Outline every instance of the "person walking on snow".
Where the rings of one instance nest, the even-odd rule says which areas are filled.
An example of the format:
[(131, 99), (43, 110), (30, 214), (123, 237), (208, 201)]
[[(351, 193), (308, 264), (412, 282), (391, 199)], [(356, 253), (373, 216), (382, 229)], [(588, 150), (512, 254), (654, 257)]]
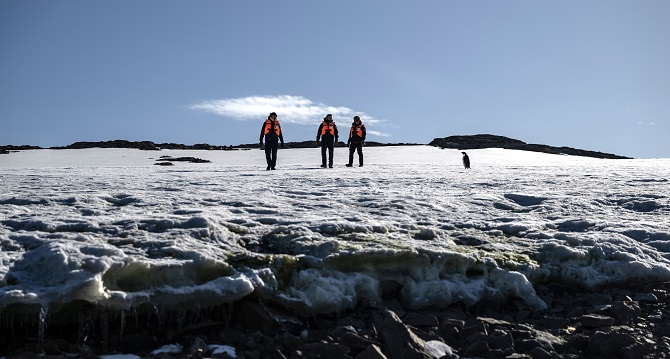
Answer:
[(332, 114), (328, 114), (324, 119), (318, 129), (316, 139), (317, 145), (321, 144), (322, 163), (321, 167), (324, 168), (326, 167), (326, 150), (328, 150), (328, 165), (331, 169), (333, 166), (334, 145), (338, 140), (338, 130), (332, 118)]
[(278, 146), (278, 142), (281, 141), (282, 149), (284, 146), (283, 134), (276, 113), (272, 112), (264, 123), (261, 130), (259, 141), (260, 146), (263, 147), (263, 139), (265, 136), (265, 150), (267, 165), (266, 170), (275, 170)]
[(363, 125), (359, 116), (354, 116), (352, 125), (349, 134), (349, 138), (347, 142), (347, 147), (349, 147), (349, 161), (347, 167), (353, 167), (353, 160), (354, 152), (357, 151), (358, 155), (359, 163), (359, 167), (363, 167), (363, 156), (362, 147), (366, 137), (366, 129), (364, 125)]

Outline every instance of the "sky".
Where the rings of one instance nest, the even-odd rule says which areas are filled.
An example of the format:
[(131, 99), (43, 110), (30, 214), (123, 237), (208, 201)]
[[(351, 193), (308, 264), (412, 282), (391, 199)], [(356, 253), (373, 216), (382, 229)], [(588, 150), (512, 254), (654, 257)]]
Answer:
[(93, 1), (1, 0), (0, 9), (0, 145), (64, 146), (78, 141), (132, 140), (191, 144), (234, 145), (258, 142), (261, 127), (270, 112), (277, 112), (287, 142), (315, 140), (317, 128), (325, 115), (331, 113), (345, 140), (353, 115), (360, 115), (368, 130), (368, 140), (389, 143), (428, 143), (433, 139), (454, 135), (497, 134), (532, 143), (579, 148), (639, 158), (670, 158), (670, 109), (670, 2), (661, 0), (521, 1), (357, 1), (197, 1), (145, 0)]

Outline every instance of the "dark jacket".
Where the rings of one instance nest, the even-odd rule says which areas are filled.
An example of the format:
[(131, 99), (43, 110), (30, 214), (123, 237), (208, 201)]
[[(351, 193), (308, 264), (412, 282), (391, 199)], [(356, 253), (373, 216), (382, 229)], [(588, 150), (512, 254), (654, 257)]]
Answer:
[[(265, 142), (271, 144), (277, 144), (279, 139), (283, 145), (284, 144), (283, 133), (279, 124), (279, 121), (271, 121), (271, 119), (267, 119), (263, 124), (260, 133), (259, 142), (262, 142), (265, 136)], [(279, 134), (276, 133), (279, 132)]]
[(348, 139), (347, 143), (360, 143), (365, 141), (366, 137), (366, 130), (365, 126), (361, 123), (360, 125), (356, 125), (355, 120), (352, 124), (349, 135), (349, 139)]
[[(339, 138), (338, 130), (336, 125), (335, 125), (334, 121), (330, 120), (324, 120), (320, 125), (317, 132), (316, 140), (317, 142), (321, 139), (323, 142), (328, 143), (337, 142)], [(333, 129), (329, 131), (329, 125)]]

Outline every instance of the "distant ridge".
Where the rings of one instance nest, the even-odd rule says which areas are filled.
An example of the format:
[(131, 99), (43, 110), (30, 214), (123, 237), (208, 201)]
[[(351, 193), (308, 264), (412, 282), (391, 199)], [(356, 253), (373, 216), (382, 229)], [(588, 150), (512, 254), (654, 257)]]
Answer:
[[(502, 136), (486, 134), (454, 136), (433, 139), (428, 145), (442, 148), (463, 149), (504, 148), (548, 153), (611, 159), (631, 159), (628, 157), (593, 151), (583, 150), (566, 147), (554, 147), (546, 145), (528, 144), (522, 141)], [(144, 150), (160, 150), (164, 149), (181, 150), (246, 150), (260, 147), (258, 143), (236, 145), (238, 146), (223, 146), (204, 144), (187, 145), (175, 143), (155, 143), (151, 141), (110, 140), (106, 141), (90, 142), (86, 141), (78, 142), (65, 146), (50, 147), (49, 149), (77, 149), (100, 148), (128, 148)], [(20, 146), (0, 146), (0, 154), (5, 154), (14, 151), (37, 149), (45, 149), (41, 147), (28, 145)], [(317, 147), (315, 141), (303, 141), (301, 142), (287, 142), (285, 148), (312, 148)], [(382, 143), (370, 141), (365, 141), (366, 146), (372, 147), (377, 146), (413, 146), (422, 144), (408, 143)], [(339, 142), (336, 147), (345, 147), (345, 142)]]
[(448, 148), (465, 150), (470, 149), (499, 148), (521, 150), (554, 154), (560, 154), (608, 159), (631, 159), (628, 157), (593, 151), (577, 149), (568, 147), (555, 147), (546, 145), (534, 144), (528, 144), (522, 141), (502, 136), (487, 134), (477, 134), (479, 135), (456, 136), (451, 136), (443, 138), (437, 138), (430, 142), (430, 145), (442, 148)]
[[(65, 146), (58, 146), (46, 148), (47, 149), (78, 149), (101, 148), (125, 148), (145, 150), (160, 150), (164, 149), (181, 150), (239, 150), (259, 148), (259, 143), (224, 146), (205, 144), (199, 144), (189, 145), (174, 143), (155, 143), (151, 141), (110, 140), (112, 141), (100, 141), (94, 142), (84, 141), (78, 142)], [(29, 146), (31, 145), (15, 146), (10, 145), (6, 146), (0, 146), (0, 153), (7, 153), (7, 151), (16, 151), (36, 149), (46, 149), (39, 146)], [(315, 141), (303, 141), (301, 142), (286, 142), (285, 148), (312, 148), (317, 146)], [(370, 141), (366, 141), (366, 145), (370, 147), (377, 146), (409, 146), (418, 144), (403, 143), (387, 144)], [(339, 142), (336, 147), (344, 147), (347, 145), (343, 142)]]

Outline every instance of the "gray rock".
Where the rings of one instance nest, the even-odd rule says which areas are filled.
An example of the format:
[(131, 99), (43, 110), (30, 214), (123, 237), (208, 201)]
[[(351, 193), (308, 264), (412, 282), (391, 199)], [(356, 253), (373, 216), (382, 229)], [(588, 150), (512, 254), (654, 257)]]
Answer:
[(553, 347), (549, 345), (545, 342), (535, 339), (528, 339), (526, 340), (522, 340), (516, 347), (517, 352), (525, 353), (529, 353), (532, 349), (537, 348), (541, 348), (546, 350), (544, 351), (553, 351)]
[(654, 350), (654, 346), (649, 343), (635, 343), (631, 345), (621, 349), (617, 354), (619, 358), (624, 359), (639, 359), (644, 357), (649, 354), (651, 354)]
[(383, 343), (384, 353), (392, 359), (429, 359), (432, 357), (425, 351), (425, 342), (410, 330), (400, 319), (394, 312), (387, 310), (382, 313), (381, 334), (381, 338), (383, 338)]
[(380, 343), (351, 333), (346, 333), (339, 339), (339, 343), (348, 347), (355, 351), (360, 351), (365, 349), (372, 345), (380, 345)]
[(639, 293), (635, 295), (633, 299), (636, 301), (646, 303), (657, 303), (659, 302), (658, 298), (655, 294), (649, 293)]
[(529, 353), (533, 359), (554, 359), (553, 355), (549, 352), (540, 347), (535, 347), (529, 351)]
[(463, 355), (466, 357), (478, 357), (485, 353), (489, 351), (489, 346), (487, 342), (483, 340), (481, 340), (476, 342), (472, 343), (464, 350)]
[(489, 336), (488, 342), (491, 349), (500, 349), (507, 352), (514, 349), (514, 340), (512, 334), (508, 333), (505, 333), (501, 335), (493, 335)]
[(485, 323), (479, 321), (474, 324), (463, 328), (460, 332), (462, 336), (467, 338), (468, 337), (476, 333), (483, 333), (484, 335), (488, 335), (487, 327), (486, 327)]
[(437, 318), (433, 315), (428, 313), (423, 313), (409, 312), (403, 318), (403, 322), (408, 325), (415, 327), (432, 327), (436, 328), (439, 326), (439, 322)]
[(351, 358), (348, 354), (350, 349), (345, 346), (339, 344), (333, 343), (309, 343), (300, 347), (297, 351), (301, 353), (303, 357), (308, 358), (312, 358), (316, 357), (320, 359), (342, 359)]
[(607, 316), (600, 315), (594, 314), (588, 314), (580, 317), (580, 322), (584, 327), (591, 328), (611, 327), (614, 323), (614, 318)]
[(618, 351), (635, 343), (636, 343), (636, 338), (629, 334), (614, 332), (607, 332), (597, 331), (590, 339), (587, 351), (593, 355), (615, 356)]
[(640, 316), (641, 312), (641, 309), (638, 302), (632, 301), (618, 301), (613, 304), (612, 308), (615, 318), (622, 321), (627, 322)]
[(193, 342), (189, 347), (187, 350), (189, 354), (195, 355), (199, 354), (201, 355), (207, 352), (208, 350), (208, 346), (206, 342), (201, 338), (200, 337), (196, 337)]
[(380, 348), (376, 345), (372, 344), (355, 357), (355, 359), (388, 359), (382, 352)]

